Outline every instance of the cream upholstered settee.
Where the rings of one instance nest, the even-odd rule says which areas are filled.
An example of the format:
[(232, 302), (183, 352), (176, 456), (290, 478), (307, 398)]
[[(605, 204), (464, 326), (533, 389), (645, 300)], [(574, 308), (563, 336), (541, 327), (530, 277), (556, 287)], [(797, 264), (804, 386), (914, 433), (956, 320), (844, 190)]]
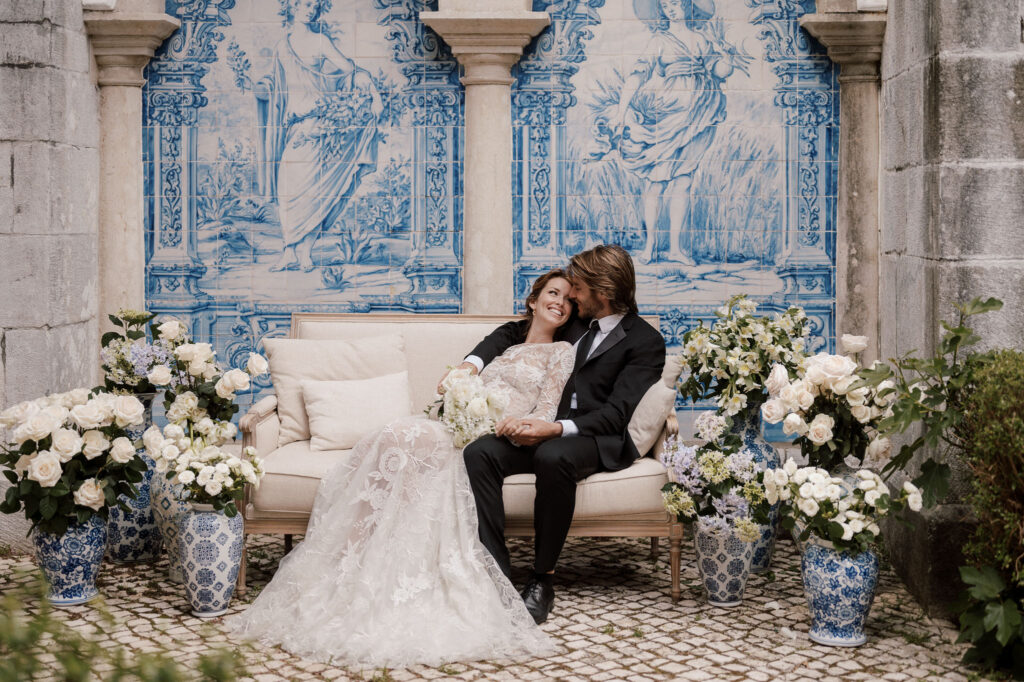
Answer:
[[(243, 509), (246, 533), (285, 534), (286, 549), (290, 548), (292, 534), (304, 534), (321, 477), (336, 463), (347, 456), (351, 449), (316, 449), (310, 440), (310, 426), (299, 423), (319, 416), (302, 412), (301, 379), (362, 379), (407, 369), (410, 400), (406, 415), (422, 409), (432, 401), (440, 377), (490, 331), (511, 317), (487, 315), (341, 314), (294, 313), (289, 340), (269, 339), (264, 342), (277, 394), (258, 401), (240, 421), (244, 444), (255, 448), (267, 471), (259, 487), (246, 490)], [(652, 555), (657, 556), (659, 538), (669, 539), (672, 598), (679, 599), (679, 557), (682, 528), (663, 508), (660, 490), (668, 479), (664, 466), (648, 455), (621, 472), (599, 472), (579, 482), (574, 519), (569, 532), (570, 536), (651, 537)], [(629, 427), (634, 437), (651, 443), (652, 455), (658, 450), (667, 431), (674, 431), (673, 386), (679, 370), (667, 368), (663, 383), (650, 388)], [(507, 478), (504, 488), (507, 536), (533, 535), (534, 475), (524, 473)], [(245, 592), (246, 558), (244, 553), (238, 579), (239, 594)], [(307, 383), (308, 394), (316, 387)]]

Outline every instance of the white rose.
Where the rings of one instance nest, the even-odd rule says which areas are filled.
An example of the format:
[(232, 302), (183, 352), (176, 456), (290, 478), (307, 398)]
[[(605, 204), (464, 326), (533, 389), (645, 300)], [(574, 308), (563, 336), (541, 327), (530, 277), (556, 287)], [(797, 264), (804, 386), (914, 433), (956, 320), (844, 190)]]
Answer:
[(235, 396), (234, 390), (230, 382), (229, 383), (223, 375), (216, 383), (214, 388), (217, 395), (221, 398), (227, 400), (232, 400)]
[(817, 365), (824, 375), (824, 380), (820, 383), (825, 386), (831, 388), (834, 383), (847, 376), (849, 376), (855, 372), (857, 368), (857, 363), (849, 357), (841, 355), (824, 355)]
[(258, 479), (255, 468), (248, 461), (242, 461), (240, 465), (240, 472), (245, 480), (250, 484), (254, 484), (258, 483)]
[(204, 417), (195, 424), (194, 428), (201, 434), (208, 435), (215, 429), (215, 425), (212, 419), (208, 417)]
[(178, 447), (172, 443), (165, 443), (160, 451), (160, 458), (171, 462), (177, 459), (181, 453)]
[(466, 409), (469, 416), (475, 419), (481, 419), (487, 416), (488, 412), (488, 406), (486, 400), (482, 397), (478, 396), (469, 402)]
[(801, 498), (809, 499), (813, 499), (816, 497), (815, 492), (815, 484), (811, 481), (807, 481), (800, 485), (798, 493)]
[(180, 406), (180, 408), (190, 413), (198, 407), (198, 398), (194, 392), (187, 391), (176, 396), (173, 404)]
[(826, 375), (818, 364), (810, 364), (805, 373), (805, 380), (815, 385), (820, 385), (824, 383), (826, 379)]
[(113, 442), (110, 450), (109, 457), (115, 462), (121, 464), (126, 464), (135, 456), (136, 452), (135, 448), (131, 441), (125, 437), (118, 437)]
[(832, 428), (834, 425), (832, 418), (827, 415), (819, 414), (815, 418), (808, 426), (806, 437), (817, 445), (823, 445), (832, 439), (833, 435)]
[(778, 398), (786, 405), (787, 409), (791, 411), (799, 409), (799, 397), (801, 385), (795, 381), (793, 384), (789, 384), (782, 388), (779, 393)]
[(204, 486), (211, 481), (215, 472), (214, 467), (206, 465), (199, 470), (196, 481), (200, 486)]
[(857, 487), (864, 491), (868, 491), (876, 488), (876, 482), (872, 479), (863, 479), (858, 482)]
[(166, 439), (174, 441), (177, 441), (185, 437), (185, 433), (183, 427), (178, 424), (169, 424), (164, 427), (163, 434)]
[(57, 454), (62, 462), (67, 462), (76, 454), (81, 451), (83, 440), (77, 431), (70, 429), (60, 429), (52, 433), (51, 450)]
[(875, 536), (880, 535), (880, 529), (877, 523), (872, 522), (867, 526), (867, 530)]
[(33, 414), (42, 410), (34, 401), (24, 401), (11, 406), (0, 413), (0, 425), (9, 428), (13, 427), (24, 421)]
[(797, 395), (797, 405), (802, 410), (807, 410), (814, 404), (814, 394), (807, 390), (800, 390)]
[(246, 371), (252, 376), (257, 376), (265, 374), (268, 372), (269, 368), (266, 358), (259, 354), (250, 352), (248, 360), (246, 364)]
[(772, 398), (764, 403), (761, 408), (761, 414), (763, 419), (767, 422), (773, 424), (779, 423), (786, 415), (786, 407), (782, 400), (776, 398)]
[(185, 470), (178, 474), (177, 479), (179, 483), (186, 485), (193, 483), (196, 479), (195, 473), (190, 470)]
[(459, 403), (465, 403), (471, 396), (473, 391), (472, 388), (468, 382), (460, 382), (455, 384), (454, 384), (448, 393), (450, 394), (452, 399)]
[(845, 353), (858, 353), (866, 349), (868, 344), (868, 336), (856, 336), (848, 334), (843, 334), (841, 338), (841, 344)]
[(56, 419), (53, 414), (43, 410), (32, 415), (15, 429), (13, 435), (14, 441), (19, 444), (29, 440), (38, 442), (49, 436), (61, 427), (62, 422)]
[(222, 492), (223, 486), (221, 482), (215, 480), (211, 480), (205, 484), (204, 488), (207, 494), (211, 496), (216, 496)]
[(848, 392), (846, 393), (846, 399), (850, 406), (857, 406), (864, 405), (866, 401), (868, 390), (865, 386)]
[(193, 361), (188, 364), (187, 371), (191, 376), (198, 377), (203, 377), (206, 373), (208, 369), (208, 364), (204, 361)]
[(89, 401), (90, 389), (84, 388), (71, 389), (67, 394), (72, 407), (78, 405), (84, 404)]
[(147, 451), (151, 456), (161, 448), (164, 440), (164, 438), (159, 428), (154, 424), (149, 427), (143, 434), (142, 439), (144, 445)]
[(105, 498), (103, 488), (97, 479), (90, 478), (83, 481), (79, 487), (74, 493), (74, 502), (80, 506), (89, 507), (97, 511), (105, 505)]
[(865, 460), (873, 464), (879, 464), (888, 462), (892, 449), (891, 441), (886, 437), (882, 437), (872, 440), (868, 445), (865, 456)]
[(788, 476), (792, 477), (798, 469), (797, 463), (791, 458), (785, 462), (782, 468)]
[(250, 386), (250, 376), (245, 371), (238, 369), (230, 369), (223, 375), (223, 379), (229, 382), (235, 392), (247, 390)]
[(153, 367), (147, 376), (148, 381), (155, 386), (163, 386), (169, 384), (172, 378), (172, 374), (169, 367), (165, 365), (158, 365)]
[(866, 503), (874, 507), (883, 493), (879, 489), (873, 489), (866, 492), (864, 496), (864, 499)]
[(785, 435), (790, 436), (796, 434), (801, 436), (807, 433), (808, 426), (804, 419), (799, 414), (793, 413), (789, 413), (785, 418), (783, 422), (783, 431)]
[(237, 428), (231, 421), (226, 421), (220, 423), (216, 430), (217, 432), (217, 438), (219, 442), (225, 442), (233, 440), (237, 434)]
[(789, 384), (789, 376), (785, 366), (778, 364), (774, 364), (769, 375), (765, 382), (765, 387), (771, 397), (776, 397), (783, 388)]
[(862, 404), (851, 406), (850, 410), (852, 415), (858, 422), (863, 424), (869, 422), (873, 415), (872, 408)]
[(844, 395), (848, 392), (849, 388), (858, 378), (854, 376), (848, 376), (835, 382), (832, 387), (833, 394)]
[(174, 353), (177, 359), (182, 362), (187, 363), (193, 361), (195, 350), (195, 344), (189, 343), (178, 345), (174, 350)]
[(865, 525), (863, 521), (859, 519), (855, 518), (850, 521), (849, 524), (854, 533), (859, 533), (864, 529)]
[(157, 327), (159, 335), (162, 339), (169, 341), (173, 341), (181, 337), (184, 331), (184, 327), (179, 321), (171, 319), (164, 322)]
[(812, 517), (818, 513), (819, 509), (818, 503), (812, 498), (806, 498), (798, 501), (797, 506), (803, 514), (809, 517)]
[(113, 416), (118, 426), (123, 427), (133, 425), (139, 425), (143, 423), (145, 419), (145, 408), (142, 402), (134, 396), (118, 396), (113, 403)]
[(14, 465), (14, 472), (20, 477), (28, 470), (35, 455), (21, 455)]
[(62, 473), (61, 463), (58, 455), (48, 450), (44, 450), (35, 455), (28, 466), (28, 479), (36, 481), (41, 487), (52, 487), (60, 480)]
[(71, 410), (71, 419), (80, 428), (85, 430), (97, 428), (106, 425), (107, 420), (106, 411), (99, 400), (94, 399), (84, 404), (74, 406)]
[(841, 524), (843, 532), (841, 540), (848, 541), (852, 539), (854, 534), (854, 530), (850, 524)]
[(102, 432), (95, 430), (91, 430), (83, 433), (83, 444), (82, 451), (86, 458), (90, 460), (104, 453), (110, 447), (110, 441)]
[(888, 379), (881, 382), (877, 387), (874, 402), (881, 407), (887, 407), (893, 403), (897, 397), (897, 393), (895, 389), (895, 383)]
[(910, 495), (915, 494), (919, 494), (920, 490), (913, 482), (909, 481), (905, 481), (902, 487), (903, 491)]
[(921, 494), (912, 494), (908, 496), (907, 501), (908, 506), (912, 511), (917, 512), (921, 511), (923, 504), (923, 499)]

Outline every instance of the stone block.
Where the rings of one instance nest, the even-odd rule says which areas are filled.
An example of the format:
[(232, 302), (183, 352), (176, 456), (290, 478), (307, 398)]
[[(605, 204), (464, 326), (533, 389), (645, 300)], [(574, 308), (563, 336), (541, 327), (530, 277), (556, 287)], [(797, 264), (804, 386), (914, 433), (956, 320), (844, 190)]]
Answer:
[[(901, 355), (912, 350), (925, 355), (933, 352), (937, 324), (933, 312), (933, 302), (935, 274), (935, 264), (926, 259), (905, 255), (897, 264), (896, 283), (896, 313), (894, 318), (890, 319), (883, 318), (879, 321), (882, 326), (895, 325), (895, 345), (890, 355)], [(892, 331), (886, 333), (892, 339)]]
[(1005, 302), (1002, 310), (978, 316), (972, 319), (972, 327), (982, 338), (981, 347), (988, 348), (1003, 347), (1024, 348), (1024, 308), (1021, 304), (1021, 294), (1024, 290), (1024, 260), (972, 260), (957, 262), (944, 262), (937, 265), (937, 280), (935, 285), (936, 307), (943, 319), (951, 319), (955, 313), (954, 304), (967, 301), (975, 297), (995, 297)]
[(888, 170), (895, 170), (924, 163), (925, 123), (922, 119), (925, 99), (927, 70), (926, 63), (921, 63), (883, 82), (881, 90), (881, 129), (882, 167)]
[[(65, 71), (54, 84), (53, 99), (60, 112), (54, 122), (55, 139), (76, 146), (98, 148), (100, 136), (99, 121), (99, 96), (97, 87), (91, 80), (87, 73)], [(141, 98), (141, 93), (136, 91), (135, 96)]]
[(13, 161), (11, 165), (11, 184), (14, 200), (13, 209), (12, 232), (24, 234), (46, 234), (52, 231), (50, 221), (52, 180), (52, 146), (44, 142), (17, 142), (12, 145)]
[(902, 254), (906, 252), (906, 234), (908, 227), (909, 184), (911, 167), (897, 170), (882, 170), (879, 175), (881, 212), (879, 218), (880, 231), (879, 240), (879, 249), (881, 254)]
[(52, 32), (49, 26), (41, 23), (11, 23), (3, 26), (3, 40), (0, 44), (0, 65), (16, 65), (23, 68), (34, 66), (47, 67), (60, 66), (60, 61), (55, 61), (51, 45)]
[(58, 113), (59, 102), (51, 101), (53, 81), (61, 80), (59, 72), (53, 69), (23, 68), (8, 66), (0, 66), (0, 92), (5, 93), (4, 115), (0, 117), (0, 140), (52, 140), (54, 115)]
[(974, 159), (1015, 161), (1024, 158), (1024, 53), (978, 56), (941, 54), (938, 59), (935, 95), (938, 99), (939, 127), (932, 158), (947, 161)]
[(53, 60), (64, 69), (72, 72), (89, 73), (92, 65), (92, 61), (90, 55), (88, 37), (84, 30), (73, 30), (69, 28), (54, 28), (51, 39)]
[(904, 512), (912, 527), (907, 527), (894, 520), (887, 520), (884, 527), (885, 545), (894, 568), (908, 589), (931, 616), (948, 617), (953, 614), (953, 604), (960, 595), (962, 584), (959, 579), (959, 566), (964, 562), (961, 548), (974, 531), (973, 517), (968, 506), (960, 504), (942, 504), (920, 513)]
[(5, 372), (5, 385), (7, 398), (10, 404), (42, 396), (54, 390), (55, 383), (53, 379), (56, 367), (64, 359), (52, 356), (49, 341), (49, 329), (8, 329), (4, 334), (6, 363)]
[(895, 322), (898, 318), (898, 303), (899, 299), (898, 278), (899, 269), (905, 257), (900, 254), (882, 252), (879, 257), (879, 290), (878, 294), (879, 336), (879, 356), (884, 362), (897, 354), (897, 326)]
[[(943, 0), (942, 2), (924, 3), (932, 6), (934, 32), (940, 51), (960, 51), (976, 49), (988, 52), (1015, 51), (1020, 49), (1021, 37), (1021, 8), (1018, 0), (986, 0), (982, 2), (975, 0)], [(901, 4), (917, 4), (913, 3), (896, 3)]]
[[(47, 19), (54, 24), (65, 27), (69, 27), (73, 29), (81, 30), (83, 26), (83, 12), (82, 3), (77, 1), (69, 2), (66, 0), (46, 0), (45, 5), (45, 14)], [(119, 3), (118, 9), (121, 9), (120, 5), (125, 3)]]
[(937, 53), (931, 25), (931, 2), (914, 2), (889, 2), (887, 13), (887, 24), (880, 67), (883, 80), (899, 74)]
[(15, 3), (10, 1), (0, 2), (0, 22), (41, 22), (46, 15), (46, 0), (19, 0)]
[(46, 306), (48, 310), (47, 323), (52, 326), (84, 322), (95, 317), (97, 309), (98, 284), (97, 239), (95, 234), (55, 236), (47, 238), (47, 266), (49, 281), (47, 290)]
[(1024, 232), (1021, 228), (1021, 221), (1024, 214), (1024, 168), (997, 166), (971, 166), (959, 164), (943, 167), (939, 170), (941, 213), (936, 213), (938, 236), (936, 242), (941, 250), (940, 257), (951, 259), (987, 257), (999, 260), (1010, 258), (1024, 260)]
[(99, 153), (97, 149), (59, 145), (53, 149), (51, 224), (54, 230), (64, 233), (83, 234), (96, 234), (98, 218), (98, 184), (88, 180), (99, 177)]
[(100, 382), (99, 371), (100, 365), (98, 328), (94, 312), (90, 311), (94, 316), (78, 323), (52, 328), (50, 332), (49, 347), (55, 361), (52, 368), (52, 391), (65, 391), (78, 387), (93, 387)]
[[(2, 259), (0, 270), (0, 291), (4, 292), (4, 303), (0, 308), (0, 328), (40, 326), (48, 322), (46, 296), (50, 284), (49, 279), (47, 250), (50, 244), (48, 240), (33, 236), (0, 234), (0, 252)], [(8, 332), (7, 362), (12, 362), (11, 336), (15, 332)]]

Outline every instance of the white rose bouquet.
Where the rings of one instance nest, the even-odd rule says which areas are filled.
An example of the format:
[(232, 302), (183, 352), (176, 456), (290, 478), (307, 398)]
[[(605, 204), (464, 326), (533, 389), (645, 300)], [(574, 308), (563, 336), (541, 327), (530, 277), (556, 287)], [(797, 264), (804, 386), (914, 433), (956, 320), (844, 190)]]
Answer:
[[(769, 385), (796, 375), (804, 356), (810, 328), (802, 308), (794, 307), (770, 317), (755, 317), (756, 303), (740, 295), (732, 298), (715, 313), (718, 319), (709, 329), (702, 321), (684, 335), (682, 357), (691, 374), (679, 387), (680, 393), (694, 401), (711, 398), (715, 400), (719, 413), (733, 416), (747, 409), (754, 409), (764, 401)], [(782, 377), (773, 367), (781, 367), (786, 376)]]
[(167, 339), (162, 338), (154, 331), (152, 343), (147, 338), (145, 327), (155, 316), (153, 312), (122, 309), (115, 315), (107, 315), (113, 325), (123, 330), (106, 332), (101, 339), (101, 355), (106, 390), (120, 393), (141, 394), (153, 393), (174, 383), (175, 379), (168, 368), (168, 364), (171, 359), (171, 346)]
[(851, 355), (832, 355), (825, 353), (806, 358), (798, 378), (771, 386), (768, 401), (762, 405), (761, 414), (767, 423), (782, 423), (785, 435), (793, 435), (810, 464), (833, 471), (852, 454), (862, 465), (880, 469), (891, 456), (892, 447), (889, 439), (879, 433), (879, 422), (890, 414), (895, 394), (892, 382), (884, 382), (872, 387), (866, 386), (859, 373), (862, 369), (854, 357), (866, 344), (866, 338), (845, 335), (842, 344)]
[(878, 521), (889, 513), (907, 507), (918, 512), (922, 506), (922, 492), (910, 481), (903, 484), (899, 497), (893, 497), (885, 482), (873, 471), (863, 468), (847, 480), (831, 476), (827, 470), (811, 466), (801, 468), (791, 459), (782, 467), (765, 473), (765, 493), (769, 503), (779, 502), (782, 527), (789, 529), (798, 528), (800, 541), (805, 541), (812, 535), (818, 539), (832, 544), (835, 549), (858, 554), (880, 541), (881, 533)]
[(494, 432), (496, 424), (500, 421), (508, 404), (508, 397), (504, 392), (490, 391), (485, 387), (481, 378), (464, 369), (455, 369), (448, 373), (442, 384), (445, 392), (437, 401), (426, 408), (425, 412), (429, 417), (436, 407), (436, 418), (451, 433), (454, 445), (461, 448), (480, 437)]
[(173, 484), (182, 486), (182, 497), (196, 503), (212, 504), (215, 510), (223, 510), (226, 516), (233, 517), (239, 513), (238, 504), (243, 498), (246, 484), (258, 487), (264, 472), (261, 460), (255, 457), (255, 448), (245, 447), (242, 458), (222, 449), (221, 445), (234, 438), (234, 426), (229, 422), (216, 423), (207, 418), (192, 426), (192, 435), (187, 434), (181, 425), (170, 423), (162, 431), (154, 425), (142, 436), (147, 452), (153, 458), (157, 473), (165, 473)]
[(743, 542), (755, 542), (762, 532), (758, 524), (767, 522), (769, 510), (762, 481), (766, 474), (746, 449), (740, 449), (739, 439), (734, 437), (725, 445), (714, 440), (699, 447), (686, 446), (673, 435), (666, 440), (661, 462), (668, 468), (671, 480), (661, 489), (665, 508), (680, 521), (688, 523), (699, 520), (704, 528), (719, 532), (733, 530)]
[(0, 429), (5, 435), (0, 446), (0, 464), (6, 469), (2, 472), (11, 484), (0, 507), (3, 513), (24, 512), (34, 529), (57, 535), (63, 534), (70, 525), (85, 523), (95, 514), (107, 519), (109, 507), (116, 504), (128, 509), (117, 497), (122, 494), (133, 498), (138, 494), (134, 484), (142, 480), (147, 465), (136, 453), (135, 446), (126, 434), (125, 427), (143, 424), (145, 409), (141, 401), (130, 395), (117, 395), (81, 388), (17, 404), (0, 413)]

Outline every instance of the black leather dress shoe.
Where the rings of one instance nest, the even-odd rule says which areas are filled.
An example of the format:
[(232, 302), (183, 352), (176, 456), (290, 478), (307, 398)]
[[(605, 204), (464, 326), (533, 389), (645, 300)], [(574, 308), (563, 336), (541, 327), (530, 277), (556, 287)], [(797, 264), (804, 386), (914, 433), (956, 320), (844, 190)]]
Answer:
[(527, 584), (520, 593), (525, 603), (527, 609), (538, 625), (545, 622), (553, 606), (554, 600), (554, 590), (550, 584), (531, 578)]

